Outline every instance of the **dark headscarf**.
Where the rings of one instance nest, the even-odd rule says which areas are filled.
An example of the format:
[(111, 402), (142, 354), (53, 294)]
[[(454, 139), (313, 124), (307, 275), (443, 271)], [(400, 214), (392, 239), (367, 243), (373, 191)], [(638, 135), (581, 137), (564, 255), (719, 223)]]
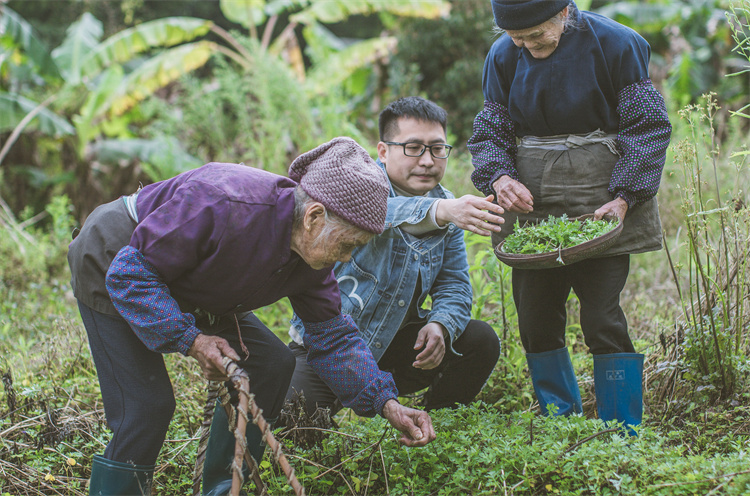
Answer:
[(569, 0), (491, 0), (495, 21), (498, 27), (504, 30), (519, 30), (531, 28), (547, 21), (560, 12), (572, 2)]

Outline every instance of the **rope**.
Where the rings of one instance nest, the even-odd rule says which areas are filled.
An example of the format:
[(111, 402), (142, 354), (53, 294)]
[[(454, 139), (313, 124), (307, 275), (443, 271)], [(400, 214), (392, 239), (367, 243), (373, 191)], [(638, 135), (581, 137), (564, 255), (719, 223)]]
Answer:
[(296, 496), (305, 496), (304, 488), (297, 479), (293, 469), (281, 449), (281, 445), (272, 434), (270, 426), (262, 415), (262, 411), (255, 402), (249, 388), (249, 377), (245, 371), (226, 356), (223, 362), (226, 372), (239, 394), (239, 403), (236, 409), (231, 404), (229, 392), (222, 383), (210, 383), (207, 404), (204, 410), (203, 430), (199, 444), (193, 481), (193, 495), (198, 496), (205, 458), (205, 454), (215, 402), (219, 399), (226, 412), (230, 429), (234, 429), (236, 442), (232, 470), (233, 474), (231, 496), (239, 496), (244, 480), (242, 469), (243, 459), (250, 469), (251, 476), (256, 487), (256, 493), (260, 496), (268, 496), (267, 487), (261, 479), (258, 464), (247, 450), (246, 429), (251, 418), (263, 434), (263, 440), (270, 448), (276, 462), (282, 469)]
[(203, 420), (201, 424), (201, 434), (199, 442), (194, 473), (192, 482), (193, 496), (200, 496), (200, 489), (203, 472), (203, 468), (205, 460), (205, 453), (207, 448), (210, 435), (210, 429), (215, 409), (215, 403), (219, 395), (219, 388), (221, 383), (214, 381), (209, 381), (207, 400), (203, 410)]

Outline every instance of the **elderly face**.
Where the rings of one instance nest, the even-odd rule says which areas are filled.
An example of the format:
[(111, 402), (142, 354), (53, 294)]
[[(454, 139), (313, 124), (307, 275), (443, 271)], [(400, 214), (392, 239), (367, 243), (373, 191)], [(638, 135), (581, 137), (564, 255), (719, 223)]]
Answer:
[(302, 257), (313, 269), (321, 269), (332, 266), (337, 262), (348, 262), (351, 258), (352, 253), (355, 248), (365, 245), (372, 238), (372, 234), (355, 228), (337, 228), (332, 229), (324, 229), (318, 234), (317, 238), (307, 246)]
[(337, 222), (330, 218), (326, 219), (326, 210), (322, 204), (315, 202), (308, 207), (300, 224), (292, 231), (292, 249), (311, 267), (317, 270), (332, 266), (337, 262), (348, 262), (354, 249), (365, 244), (371, 240), (374, 235), (341, 221)]
[(553, 18), (539, 25), (530, 28), (519, 30), (505, 30), (516, 46), (520, 48), (526, 48), (535, 59), (546, 59), (555, 51), (558, 45), (562, 34), (564, 30), (564, 21), (568, 15), (568, 7), (567, 7)]

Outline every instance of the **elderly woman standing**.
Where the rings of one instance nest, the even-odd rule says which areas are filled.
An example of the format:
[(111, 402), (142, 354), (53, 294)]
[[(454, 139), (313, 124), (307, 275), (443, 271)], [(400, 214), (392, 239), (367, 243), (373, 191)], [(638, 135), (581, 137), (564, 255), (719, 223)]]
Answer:
[[(270, 420), (278, 416), (296, 363), (290, 351), (251, 311), (287, 297), (306, 325), (311, 367), (360, 415), (381, 414), (403, 433), (402, 442), (412, 446), (425, 445), (436, 437), (428, 414), (399, 405), (392, 375), (381, 372), (352, 320), (340, 313), (341, 302), (331, 265), (349, 260), (352, 251), (383, 231), (389, 190), (387, 178), (363, 149), (349, 138), (337, 138), (295, 159), (286, 178), (241, 165), (213, 163), (148, 186), (136, 193), (95, 209), (68, 251), (72, 282), (98, 374), (108, 425), (114, 433), (103, 455), (94, 457), (89, 493), (111, 495), (149, 494), (153, 470), (176, 404), (162, 354), (178, 352), (196, 359), (207, 380), (227, 380), (221, 361), (227, 355), (247, 371), (256, 402)], [(227, 494), (230, 488), (234, 440), (222, 408), (217, 405), (204, 467), (203, 494)], [(260, 430), (251, 424), (247, 432), (249, 450), (259, 462), (263, 452)]]
[[(582, 411), (580, 392), (565, 343), (566, 301), (572, 287), (580, 302), (580, 321), (585, 340), (594, 358), (594, 374), (599, 418), (638, 425), (642, 416), (642, 355), (635, 352), (618, 299), (628, 276), (630, 254), (661, 249), (661, 231), (656, 198), (671, 132), (664, 100), (648, 78), (649, 44), (634, 31), (598, 14), (579, 11), (570, 0), (491, 0), (495, 21), (504, 34), (494, 43), (486, 59), (483, 74), (484, 109), (477, 115), (469, 145), (475, 168), (471, 180), (484, 194), (495, 194), (499, 205), (507, 211), (505, 226), (564, 214), (571, 217), (594, 212), (597, 219), (610, 214), (624, 220), (624, 229), (616, 245), (600, 256), (567, 266), (541, 270), (513, 269), (512, 282), (520, 333), (537, 399), (544, 413), (552, 403), (558, 415)], [(506, 229), (492, 240), (497, 244), (513, 230)]]

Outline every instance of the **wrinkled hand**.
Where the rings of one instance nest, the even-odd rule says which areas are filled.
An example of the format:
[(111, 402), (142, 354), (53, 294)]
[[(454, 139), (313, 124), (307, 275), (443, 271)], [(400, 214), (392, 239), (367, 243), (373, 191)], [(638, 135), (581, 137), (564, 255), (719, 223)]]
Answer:
[(239, 356), (224, 338), (216, 336), (210, 336), (199, 333), (188, 351), (188, 356), (196, 359), (200, 366), (206, 379), (212, 381), (223, 381), (228, 380), (225, 369), (223, 365), (223, 357), (226, 356), (234, 360), (240, 360)]
[(443, 325), (436, 322), (430, 322), (419, 331), (414, 347), (415, 351), (424, 348), (422, 352), (417, 355), (416, 360), (412, 365), (416, 368), (427, 370), (435, 368), (441, 363), (445, 353), (445, 348), (444, 332), (447, 333)]
[(436, 218), (438, 225), (443, 226), (451, 221), (458, 227), (487, 237), (493, 232), (501, 232), (501, 226), (497, 224), (503, 223), (504, 219), (493, 214), (503, 214), (504, 210), (499, 205), (492, 203), (492, 195), (485, 198), (472, 195), (466, 195), (458, 199), (448, 199), (439, 201), (436, 210)]
[(516, 213), (528, 213), (533, 211), (533, 197), (530, 192), (523, 184), (507, 175), (503, 175), (494, 182), (492, 186), (497, 195), (497, 203), (503, 208), (508, 211)]
[(623, 198), (619, 197), (614, 200), (605, 204), (594, 212), (594, 220), (601, 220), (606, 215), (611, 215), (616, 216), (623, 221), (628, 210), (628, 204)]
[(382, 411), (382, 416), (387, 419), (392, 426), (402, 433), (399, 442), (404, 445), (412, 447), (418, 447), (423, 446), (436, 439), (436, 434), (434, 430), (430, 416), (426, 412), (406, 407), (400, 404), (395, 400), (392, 399), (387, 401)]

